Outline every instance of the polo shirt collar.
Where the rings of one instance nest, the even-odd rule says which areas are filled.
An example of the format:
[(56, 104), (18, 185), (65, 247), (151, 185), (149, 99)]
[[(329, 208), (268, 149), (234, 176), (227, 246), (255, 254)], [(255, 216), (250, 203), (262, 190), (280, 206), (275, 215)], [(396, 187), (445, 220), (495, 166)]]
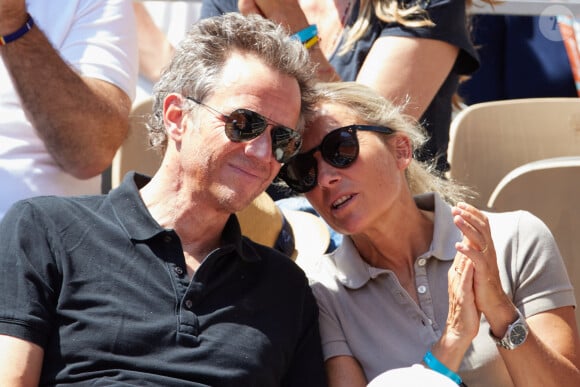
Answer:
[[(439, 194), (432, 192), (415, 196), (414, 199), (417, 206), (421, 210), (433, 212), (434, 226), (433, 238), (429, 250), (417, 258), (434, 258), (444, 261), (449, 261), (454, 259), (456, 253), (455, 242), (459, 241), (463, 238), (458, 228), (454, 225), (451, 210), (451, 206), (442, 199)], [(371, 266), (362, 259), (355, 246), (351, 238), (345, 236), (340, 246), (333, 252), (329, 254), (330, 258), (335, 262), (335, 276), (345, 287), (356, 289), (360, 288), (377, 275), (384, 272), (392, 272), (389, 270), (376, 268)]]
[[(117, 219), (127, 234), (130, 239), (138, 241), (145, 241), (153, 238), (160, 234), (168, 232), (169, 230), (162, 228), (152, 216), (143, 201), (138, 191), (152, 179), (147, 176), (134, 172), (129, 172), (125, 176), (121, 184), (109, 193), (109, 197), (111, 201)], [(243, 254), (244, 250), (242, 247), (242, 236), (240, 226), (236, 216), (232, 214), (226, 223), (222, 232), (222, 247), (226, 250), (234, 250), (244, 259), (248, 261), (254, 261), (258, 259), (254, 254)]]

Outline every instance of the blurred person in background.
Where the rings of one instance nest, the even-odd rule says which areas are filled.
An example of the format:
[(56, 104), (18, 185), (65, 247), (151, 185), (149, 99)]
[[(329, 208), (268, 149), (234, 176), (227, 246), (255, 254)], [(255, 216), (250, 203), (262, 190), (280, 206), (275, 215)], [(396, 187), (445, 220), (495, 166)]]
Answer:
[(56, 0), (52, 1), (28, 0), (0, 0), (0, 79), (0, 218), (16, 200), (41, 195), (65, 195), (96, 194), (101, 192), (101, 173), (110, 165), (117, 150), (127, 135), (129, 114), (137, 77), (137, 44), (134, 18), (130, 3), (123, 0)]

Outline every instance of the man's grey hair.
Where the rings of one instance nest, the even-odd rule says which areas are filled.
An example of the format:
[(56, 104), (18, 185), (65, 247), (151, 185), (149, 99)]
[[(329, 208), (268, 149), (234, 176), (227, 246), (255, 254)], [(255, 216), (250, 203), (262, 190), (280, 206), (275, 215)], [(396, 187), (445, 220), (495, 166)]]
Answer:
[(297, 80), (301, 94), (301, 113), (297, 130), (302, 130), (306, 116), (312, 111), (313, 98), (314, 67), (309, 58), (308, 52), (298, 40), (292, 38), (279, 24), (257, 15), (244, 16), (238, 13), (228, 13), (223, 15), (201, 20), (193, 25), (177, 48), (173, 58), (154, 87), (154, 101), (153, 112), (149, 126), (149, 140), (152, 147), (163, 153), (167, 145), (167, 136), (163, 121), (163, 102), (168, 93), (177, 93), (202, 101), (211, 94), (219, 82), (224, 65), (233, 52), (253, 54), (266, 64), (281, 73)]

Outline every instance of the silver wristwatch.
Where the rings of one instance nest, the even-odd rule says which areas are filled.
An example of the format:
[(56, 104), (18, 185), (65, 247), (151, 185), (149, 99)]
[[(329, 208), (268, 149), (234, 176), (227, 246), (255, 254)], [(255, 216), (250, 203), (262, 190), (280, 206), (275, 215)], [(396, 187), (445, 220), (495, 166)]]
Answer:
[(513, 350), (515, 349), (524, 343), (527, 337), (529, 329), (524, 317), (516, 307), (516, 310), (518, 317), (515, 322), (509, 325), (505, 334), (501, 339), (494, 336), (491, 330), (489, 331), (490, 335), (495, 341), (497, 345), (509, 350)]

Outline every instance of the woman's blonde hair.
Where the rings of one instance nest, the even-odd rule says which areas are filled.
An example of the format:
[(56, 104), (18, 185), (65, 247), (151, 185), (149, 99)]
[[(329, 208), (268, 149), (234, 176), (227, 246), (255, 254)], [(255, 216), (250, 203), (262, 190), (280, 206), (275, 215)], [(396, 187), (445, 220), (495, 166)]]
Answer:
[[(413, 117), (403, 114), (401, 106), (396, 106), (369, 87), (356, 82), (321, 82), (315, 87), (316, 95), (316, 105), (327, 103), (335, 104), (345, 107), (355, 114), (363, 123), (373, 125), (385, 126), (408, 137), (412, 145), (413, 154), (422, 147), (428, 138), (423, 128)], [(422, 163), (414, 157), (406, 171), (406, 178), (412, 195), (416, 195), (429, 192), (438, 192), (449, 204), (454, 204), (474, 195), (468, 188), (457, 183), (446, 179), (436, 170), (434, 163)]]

